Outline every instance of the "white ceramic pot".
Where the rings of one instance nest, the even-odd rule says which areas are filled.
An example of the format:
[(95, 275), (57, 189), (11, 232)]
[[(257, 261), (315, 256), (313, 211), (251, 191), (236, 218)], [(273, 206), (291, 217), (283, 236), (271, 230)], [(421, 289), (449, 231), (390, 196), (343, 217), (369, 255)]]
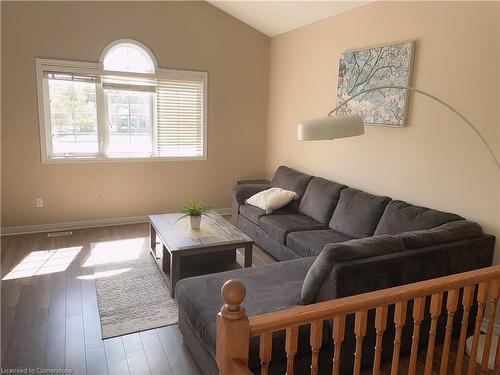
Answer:
[(201, 220), (201, 215), (199, 216), (190, 216), (191, 228), (194, 229), (198, 229), (200, 228)]

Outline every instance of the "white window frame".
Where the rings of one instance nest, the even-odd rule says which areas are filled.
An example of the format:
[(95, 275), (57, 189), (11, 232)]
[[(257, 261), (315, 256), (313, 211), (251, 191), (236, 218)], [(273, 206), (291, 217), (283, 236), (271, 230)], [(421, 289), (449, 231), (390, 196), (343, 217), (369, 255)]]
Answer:
[[(208, 80), (208, 72), (167, 69), (157, 68), (156, 61), (148, 48), (135, 41), (121, 39), (110, 44), (103, 51), (100, 62), (96, 63), (39, 58), (35, 58), (40, 136), (41, 157), (42, 164), (113, 162), (175, 161), (207, 160)], [(107, 117), (107, 109), (104, 90), (100, 83), (96, 83), (96, 99), (98, 134), (98, 154), (80, 154), (73, 156), (62, 155), (58, 156), (52, 156), (52, 135), (48, 83), (44, 76), (44, 71), (51, 71), (93, 74), (100, 76), (114, 73), (124, 77), (128, 76), (134, 77), (147, 75), (142, 73), (114, 72), (103, 70), (102, 61), (104, 54), (115, 45), (123, 42), (134, 43), (149, 53), (155, 64), (156, 74), (149, 74), (156, 77), (167, 76), (189, 79), (202, 80), (204, 97), (203, 99), (202, 144), (202, 156), (157, 156), (156, 137), (157, 128), (156, 123), (156, 97), (153, 101), (153, 116), (152, 143), (153, 151), (150, 156), (123, 156), (107, 155), (108, 142)]]

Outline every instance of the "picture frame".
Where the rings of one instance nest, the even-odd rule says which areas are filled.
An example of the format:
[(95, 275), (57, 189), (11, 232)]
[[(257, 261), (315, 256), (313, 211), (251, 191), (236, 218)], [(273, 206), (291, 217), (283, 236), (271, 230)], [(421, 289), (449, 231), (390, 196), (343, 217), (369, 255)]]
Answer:
[[(337, 91), (337, 105), (363, 90), (376, 87), (390, 85), (407, 86), (411, 85), (415, 41), (404, 41), (382, 45), (362, 48), (346, 51), (341, 55), (339, 63), (339, 75)], [(362, 116), (366, 125), (373, 125), (395, 127), (402, 127), (406, 125), (409, 94), (408, 90), (394, 89), (382, 89), (363, 94), (353, 99), (347, 104), (337, 110), (337, 114), (346, 116), (357, 114)]]

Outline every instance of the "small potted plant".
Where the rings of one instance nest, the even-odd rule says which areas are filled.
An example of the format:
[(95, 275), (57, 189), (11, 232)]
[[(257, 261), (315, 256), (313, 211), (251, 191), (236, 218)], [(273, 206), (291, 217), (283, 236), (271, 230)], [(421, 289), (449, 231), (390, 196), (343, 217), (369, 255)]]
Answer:
[(196, 201), (191, 198), (189, 202), (183, 207), (183, 213), (186, 214), (182, 217), (190, 216), (191, 228), (194, 229), (200, 229), (201, 219), (202, 215), (206, 213), (209, 208), (200, 202)]

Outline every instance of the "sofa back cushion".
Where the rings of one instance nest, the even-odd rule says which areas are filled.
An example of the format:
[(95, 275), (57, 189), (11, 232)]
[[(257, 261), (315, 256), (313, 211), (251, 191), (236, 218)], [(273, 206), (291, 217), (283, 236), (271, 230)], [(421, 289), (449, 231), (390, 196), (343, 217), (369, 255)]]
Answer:
[(461, 240), (482, 236), (483, 234), (482, 228), (479, 224), (465, 220), (458, 220), (447, 223), (435, 228), (424, 230), (401, 233), (396, 235), (396, 236), (402, 240), (406, 248), (410, 250), (417, 249), (429, 246), (438, 245)]
[(280, 166), (276, 171), (273, 176), (271, 183), (274, 187), (278, 187), (287, 190), (296, 192), (298, 195), (298, 199), (291, 202), (287, 207), (289, 207), (296, 211), (298, 210), (300, 202), (305, 192), (307, 187), (313, 176), (308, 175), (297, 171), (288, 167), (284, 166)]
[[(401, 239), (397, 237), (388, 235), (371, 237), (360, 239), (356, 239), (340, 243), (326, 245), (324, 249), (316, 259), (310, 268), (304, 280), (301, 293), (301, 299), (304, 304), (309, 304), (314, 303), (317, 294), (330, 273), (337, 263), (346, 262), (403, 251), (406, 249)], [(363, 277), (359, 275), (353, 275), (353, 277)]]
[(390, 200), (390, 197), (376, 196), (351, 188), (346, 188), (341, 191), (340, 199), (334, 212), (329, 224), (330, 228), (356, 238), (360, 238), (372, 236), (383, 213), (386, 206)]
[(343, 189), (347, 187), (345, 186), (319, 177), (315, 177), (309, 182), (304, 195), (300, 203), (299, 212), (310, 217), (323, 224), (328, 224), (334, 210), (339, 200), (341, 191)]
[(284, 166), (279, 166), (273, 176), (271, 183), (273, 186), (281, 188), (287, 190), (296, 192), (299, 196), (299, 200), (303, 195), (306, 190), (307, 186), (313, 177), (309, 175), (302, 173), (288, 167)]
[(452, 221), (463, 220), (463, 218), (456, 214), (439, 211), (423, 207), (411, 205), (403, 201), (395, 200), (388, 203), (373, 235), (392, 234), (396, 234), (406, 232), (431, 229)]

